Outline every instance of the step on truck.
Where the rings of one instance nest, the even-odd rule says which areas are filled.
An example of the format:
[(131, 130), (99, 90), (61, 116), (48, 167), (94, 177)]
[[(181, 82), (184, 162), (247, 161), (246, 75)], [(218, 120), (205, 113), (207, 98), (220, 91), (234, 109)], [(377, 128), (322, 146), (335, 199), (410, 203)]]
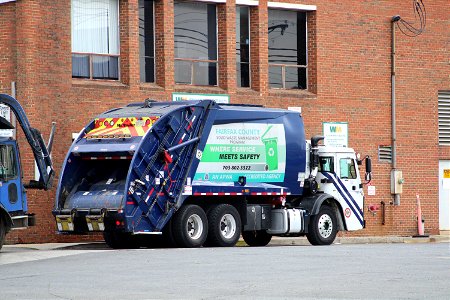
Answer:
[[(297, 112), (250, 105), (224, 105), (209, 100), (174, 102), (147, 101), (110, 110), (98, 116), (85, 127), (74, 141), (65, 159), (58, 185), (54, 214), (59, 232), (70, 234), (84, 234), (97, 231), (103, 232), (106, 243), (113, 248), (134, 247), (136, 238), (160, 235), (167, 242), (178, 247), (223, 246), (235, 246), (241, 235), (249, 246), (263, 246), (268, 244), (273, 236), (306, 236), (312, 245), (330, 245), (339, 230), (351, 231), (364, 228), (364, 195), (358, 166), (361, 162), (350, 148), (332, 148), (319, 145), (323, 137), (313, 137), (310, 142), (305, 141), (304, 127), (301, 115)], [(366, 157), (366, 176), (370, 177), (370, 158)]]
[[(23, 171), (21, 165), (18, 145), (16, 140), (11, 137), (6, 135), (0, 138), (0, 250), (5, 240), (5, 236), (11, 229), (22, 229), (36, 224), (35, 215), (28, 212), (26, 189), (38, 189), (47, 190), (51, 188), (54, 176), (54, 172), (50, 155), (55, 129), (55, 123), (53, 123), (48, 144), (45, 146), (41, 133), (36, 129), (31, 127), (24, 110), (18, 101), (14, 98), (6, 94), (0, 94), (0, 104), (6, 105), (15, 116), (17, 121), (21, 127), (33, 153), (37, 168), (40, 176), (38, 180), (33, 180), (25, 185), (22, 180)], [(5, 118), (0, 115), (0, 129), (14, 129), (14, 126)]]

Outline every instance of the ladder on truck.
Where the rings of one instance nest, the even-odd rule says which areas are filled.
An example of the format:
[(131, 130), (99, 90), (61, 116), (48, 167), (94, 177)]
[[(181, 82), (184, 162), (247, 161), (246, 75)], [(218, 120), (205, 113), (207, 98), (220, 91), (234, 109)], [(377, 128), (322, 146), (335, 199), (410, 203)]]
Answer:
[(198, 143), (208, 109), (212, 102), (208, 100), (204, 100), (193, 106), (186, 106), (171, 112), (167, 118), (161, 118), (147, 135), (136, 154), (131, 167), (130, 182), (125, 209), (128, 224), (132, 225), (133, 233), (142, 233), (159, 232), (176, 210), (182, 205), (183, 197), (181, 197), (188, 171), (193, 160), (196, 156), (194, 152)]

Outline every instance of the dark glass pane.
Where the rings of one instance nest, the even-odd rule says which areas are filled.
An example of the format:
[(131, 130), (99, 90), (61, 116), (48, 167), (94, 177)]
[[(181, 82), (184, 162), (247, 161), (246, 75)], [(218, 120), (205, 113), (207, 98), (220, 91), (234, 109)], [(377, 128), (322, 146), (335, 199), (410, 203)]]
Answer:
[(100, 56), (92, 56), (93, 68), (93, 78), (96, 79), (118, 79), (118, 57)]
[(293, 11), (279, 10), (274, 10), (270, 9), (269, 14), (268, 33), (269, 63), (289, 64), (298, 65), (298, 31), (306, 31), (306, 27), (298, 28), (297, 12)]
[(154, 82), (154, 42), (153, 9), (153, 1), (147, 0), (139, 0), (139, 32), (140, 54), (140, 74), (141, 82)]
[(283, 88), (282, 81), (282, 68), (279, 66), (269, 66), (269, 84), (270, 88)]
[(140, 57), (140, 81), (143, 82), (153, 82), (155, 81), (154, 70), (154, 58), (152, 57)]
[(249, 62), (249, 8), (247, 7), (240, 7), (240, 12), (239, 16), (240, 22), (240, 36), (239, 36), (241, 55), (240, 54), (241, 59), (241, 62)]
[(237, 85), (241, 87), (248, 87), (250, 86), (249, 77), (249, 64), (247, 63), (237, 63), (237, 67), (236, 65), (237, 71)]
[(306, 12), (298, 12), (297, 15), (297, 28), (298, 34), (297, 43), (298, 55), (297, 59), (298, 61), (298, 65), (307, 65), (307, 34), (306, 30), (307, 26), (307, 21)]
[(237, 6), (236, 7), (236, 46), (235, 44), (236, 50), (236, 59), (237, 63), (240, 63), (241, 59), (240, 57), (241, 55), (241, 48), (240, 50), (241, 44), (240, 40), (241, 34), (241, 29), (240, 22), (241, 24), (240, 11), (241, 7)]
[(211, 60), (217, 60), (217, 24), (216, 9), (216, 5), (214, 4), (207, 4), (207, 14), (208, 24), (207, 22), (208, 30), (208, 59)]
[[(249, 87), (249, 70), (248, 66), (249, 60), (249, 7), (239, 7), (239, 5), (236, 9), (236, 60), (238, 64), (237, 69), (237, 81), (238, 86), (245, 87)], [(246, 66), (241, 67), (240, 63), (247, 63)]]
[(72, 54), (72, 77), (77, 78), (88, 78), (90, 77), (89, 70), (89, 56), (85, 55)]
[(217, 85), (217, 63), (209, 63), (209, 72), (208, 77), (209, 81), (209, 85)]
[(175, 83), (180, 84), (191, 84), (191, 63), (186, 61), (182, 61), (176, 60), (174, 65), (175, 71)]
[[(174, 5), (175, 21), (174, 34), (175, 54), (175, 58), (206, 59), (210, 59), (210, 55), (209, 46), (212, 45), (216, 38), (215, 13), (215, 5), (211, 5), (203, 3), (181, 2), (175, 2)], [(208, 15), (214, 11), (214, 18)], [(209, 38), (210, 32), (212, 32), (213, 37)], [(209, 9), (210, 5), (214, 7), (214, 9)], [(216, 46), (211, 51), (216, 51)]]
[(306, 89), (306, 68), (288, 67), (286, 67), (285, 70), (286, 74), (285, 75), (285, 88), (288, 89)]

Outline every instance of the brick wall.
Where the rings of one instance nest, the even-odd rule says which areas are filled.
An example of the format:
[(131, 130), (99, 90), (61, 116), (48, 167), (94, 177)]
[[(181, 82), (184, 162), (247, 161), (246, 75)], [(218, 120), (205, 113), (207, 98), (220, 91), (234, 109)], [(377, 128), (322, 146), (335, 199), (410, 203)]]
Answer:
[[(397, 30), (397, 165), (403, 172), (405, 183), (400, 206), (390, 206), (390, 164), (377, 162), (377, 147), (391, 144), (391, 110), (390, 69), (391, 17), (398, 14), (408, 20), (414, 20), (410, 1), (284, 1), (294, 3), (317, 5), (317, 12), (308, 13), (309, 91), (286, 91), (270, 89), (268, 85), (267, 40), (268, 5), (266, 0), (259, 1), (259, 6), (250, 8), (251, 30), (251, 89), (236, 88), (235, 61), (235, 0), (218, 5), (219, 51), (219, 87), (182, 86), (174, 84), (173, 0), (156, 0), (155, 5), (156, 83), (140, 84), (139, 77), (138, 0), (120, 0), (120, 58), (121, 82), (71, 79), (71, 46), (70, 1), (31, 0), (0, 4), (0, 91), (9, 93), (12, 80), (17, 83), (17, 98), (24, 106), (32, 124), (48, 137), (51, 121), (58, 121), (53, 154), (55, 169), (59, 173), (67, 150), (71, 143), (71, 132), (77, 132), (95, 115), (107, 109), (151, 97), (158, 100), (171, 99), (171, 92), (229, 93), (231, 102), (262, 104), (273, 107), (301, 106), (308, 136), (322, 133), (322, 122), (349, 122), (349, 144), (359, 152), (373, 156), (373, 183), (376, 187), (376, 196), (366, 196), (365, 213), (367, 228), (352, 235), (411, 235), (416, 233), (415, 201), (417, 192), (421, 196), (426, 232), (437, 233), (439, 227), (438, 160), (450, 158), (450, 147), (438, 147), (437, 96), (438, 90), (450, 90), (450, 64), (449, 60), (450, 24), (448, 0), (425, 1), (428, 16), (426, 32), (415, 38), (406, 37)], [(56, 189), (49, 191), (28, 191), (29, 211), (37, 214), (38, 225), (25, 231), (17, 231), (9, 234), (9, 242), (41, 242), (98, 239), (99, 235), (85, 237), (56, 235), (54, 221), (51, 215)], [(34, 173), (31, 153), (23, 136), (19, 133), (25, 177), (30, 179)], [(367, 205), (386, 202), (386, 225), (381, 225), (381, 213), (374, 215), (367, 213)]]
[(16, 22), (15, 23), (16, 14), (15, 3), (7, 3), (0, 6), (0, 28), (2, 28), (0, 31), (0, 93), (10, 93), (11, 89), (11, 82), (16, 80), (15, 74), (16, 58), (14, 54), (15, 50), (16, 36), (15, 32)]

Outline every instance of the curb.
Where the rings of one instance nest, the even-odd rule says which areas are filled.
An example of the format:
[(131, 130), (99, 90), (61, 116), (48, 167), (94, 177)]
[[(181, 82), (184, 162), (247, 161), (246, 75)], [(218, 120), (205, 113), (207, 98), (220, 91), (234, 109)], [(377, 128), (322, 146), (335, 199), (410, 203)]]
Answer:
[[(337, 245), (346, 244), (370, 244), (393, 243), (405, 243), (409, 244), (424, 243), (450, 243), (450, 235), (436, 235), (420, 237), (413, 237), (409, 236), (405, 237), (393, 236), (381, 236), (359, 237), (337, 237), (333, 244)], [(32, 244), (22, 244), (4, 245), (5, 248), (15, 249), (40, 250), (87, 250), (110, 249), (102, 242), (81, 242), (79, 243), (54, 243)], [(268, 246), (311, 246), (306, 237), (273, 237)], [(241, 237), (236, 246), (239, 247), (247, 247), (247, 245)]]
[[(369, 244), (392, 243), (406, 243), (410, 244), (421, 243), (450, 243), (450, 235), (432, 235), (434, 236), (414, 237), (408, 236), (404, 237), (398, 236), (381, 236), (359, 237), (337, 237), (333, 244), (339, 245), (340, 244)], [(269, 245), (276, 246), (290, 246), (294, 245), (303, 246), (309, 246), (310, 244), (306, 237), (273, 237)], [(239, 245), (247, 246), (241, 237)]]

